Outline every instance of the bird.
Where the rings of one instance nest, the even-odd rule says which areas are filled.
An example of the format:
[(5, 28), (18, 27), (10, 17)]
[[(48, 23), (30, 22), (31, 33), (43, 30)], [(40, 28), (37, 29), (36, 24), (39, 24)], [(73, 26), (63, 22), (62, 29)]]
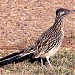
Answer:
[(63, 40), (64, 38), (64, 29), (63, 18), (67, 16), (69, 14), (75, 12), (75, 10), (71, 10), (63, 8), (60, 8), (56, 10), (56, 15), (55, 19), (54, 24), (50, 27), (43, 33), (42, 34), (35, 42), (35, 43), (27, 48), (23, 49), (18, 52), (16, 52), (2, 58), (0, 58), (0, 66), (4, 66), (1, 64), (7, 63), (14, 60), (14, 61), (27, 55), (33, 54), (33, 58), (37, 59), (35, 58), (41, 58), (41, 65), (43, 65), (43, 60), (45, 57), (47, 61), (50, 66), (51, 67), (52, 67), (51, 63), (49, 59), (50, 59), (50, 57), (54, 56), (60, 48)]

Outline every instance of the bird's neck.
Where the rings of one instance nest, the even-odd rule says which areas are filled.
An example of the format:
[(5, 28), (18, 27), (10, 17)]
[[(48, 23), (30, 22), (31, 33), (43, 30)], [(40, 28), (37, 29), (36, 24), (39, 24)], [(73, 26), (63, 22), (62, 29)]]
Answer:
[(56, 16), (54, 25), (56, 28), (60, 28), (63, 27), (63, 23), (62, 25), (63, 21), (63, 17), (59, 16)]

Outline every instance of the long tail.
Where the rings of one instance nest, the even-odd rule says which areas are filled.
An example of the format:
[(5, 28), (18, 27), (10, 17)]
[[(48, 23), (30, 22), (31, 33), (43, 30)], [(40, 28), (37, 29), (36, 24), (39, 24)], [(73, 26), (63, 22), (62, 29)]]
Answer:
[(13, 53), (0, 59), (0, 67), (10, 63), (15, 62), (15, 61), (24, 57), (27, 55), (28, 55), (35, 52), (33, 49), (33, 47), (29, 47), (28, 49), (25, 49), (18, 52)]

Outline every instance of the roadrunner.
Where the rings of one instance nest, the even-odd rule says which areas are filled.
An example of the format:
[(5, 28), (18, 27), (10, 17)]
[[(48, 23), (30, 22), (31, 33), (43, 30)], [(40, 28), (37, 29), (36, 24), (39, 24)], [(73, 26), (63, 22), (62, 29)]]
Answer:
[(62, 23), (64, 17), (65, 17), (69, 14), (73, 12), (75, 12), (75, 10), (70, 10), (62, 8), (58, 9), (56, 11), (56, 16), (54, 24), (40, 36), (38, 40), (36, 40), (36, 42), (31, 46), (30, 46), (26, 49), (24, 49), (20, 51), (9, 55), (5, 57), (0, 59), (0, 65), (6, 62), (7, 63), (12, 60), (15, 60), (23, 57), (27, 55), (32, 54), (34, 55), (34, 58), (39, 58), (40, 56), (41, 60), (41, 64), (43, 65), (43, 58), (46, 58), (48, 63), (49, 63), (50, 67), (51, 65), (49, 59), (49, 58), (55, 54), (59, 49), (63, 40), (64, 36), (64, 29), (63, 31), (64, 25)]

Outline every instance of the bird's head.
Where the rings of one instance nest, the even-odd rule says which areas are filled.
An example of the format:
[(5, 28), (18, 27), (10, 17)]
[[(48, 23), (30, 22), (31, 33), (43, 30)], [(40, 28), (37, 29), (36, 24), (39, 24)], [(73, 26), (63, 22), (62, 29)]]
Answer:
[(70, 10), (62, 8), (60, 8), (56, 10), (56, 16), (64, 17), (65, 16), (73, 12), (75, 12), (75, 10)]

